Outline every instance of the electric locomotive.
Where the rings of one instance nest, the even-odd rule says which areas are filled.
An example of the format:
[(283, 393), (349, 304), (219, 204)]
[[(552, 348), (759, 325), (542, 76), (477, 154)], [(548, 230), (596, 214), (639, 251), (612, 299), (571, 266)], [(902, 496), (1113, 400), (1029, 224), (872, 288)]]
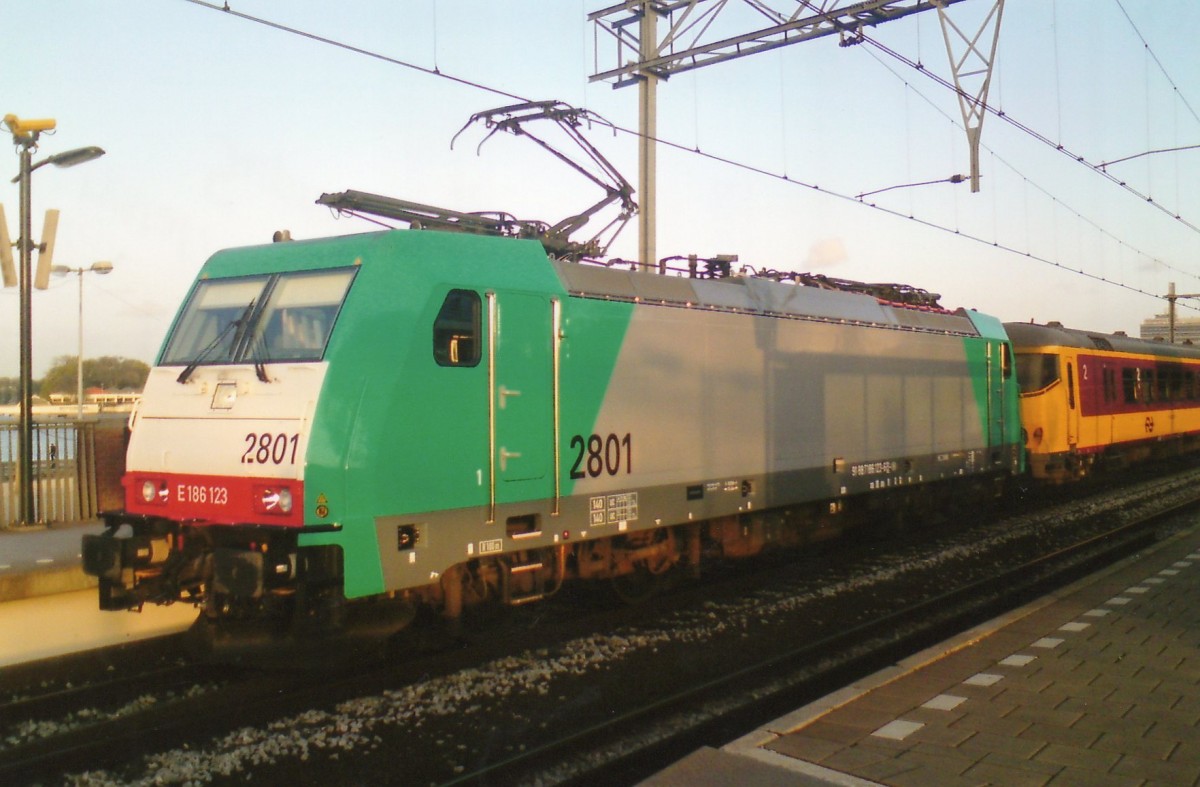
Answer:
[(336, 629), (348, 602), (389, 594), (457, 616), (464, 604), (486, 598), (517, 605), (552, 594), (566, 579), (651, 579), (678, 567), (696, 572), (705, 554), (743, 555), (776, 543), (797, 543), (838, 528), (842, 518), (874, 506), (894, 507), (953, 482), (989, 490), (1023, 468), (1012, 346), (999, 320), (977, 312), (894, 301), (876, 291), (851, 291), (824, 281), (733, 274), (726, 263), (677, 277), (560, 259), (535, 240), (414, 228), (220, 251), (206, 262), (168, 333), (131, 424), (123, 511), (106, 514), (107, 531), (84, 539), (84, 570), (98, 577), (101, 609), (136, 609), (147, 603), (195, 602), (211, 625), (250, 620), (283, 632)]
[(1103, 463), (1119, 465), (1200, 448), (1200, 348), (1069, 329), (1053, 324), (1005, 323), (1005, 328), (1015, 347), (1020, 388), (1020, 405), (1031, 474), (1040, 479), (1059, 483), (1081, 478)]

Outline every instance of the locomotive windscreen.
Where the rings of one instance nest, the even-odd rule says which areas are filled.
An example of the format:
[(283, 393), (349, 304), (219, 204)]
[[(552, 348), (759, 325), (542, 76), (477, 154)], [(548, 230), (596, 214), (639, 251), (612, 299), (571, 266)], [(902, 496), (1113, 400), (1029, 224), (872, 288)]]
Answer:
[(262, 363), (278, 361), (308, 361), (321, 359), (336, 318), (354, 275), (354, 268), (223, 279), (203, 280), (198, 284), (167, 342), (161, 363), (165, 365), (186, 364)]

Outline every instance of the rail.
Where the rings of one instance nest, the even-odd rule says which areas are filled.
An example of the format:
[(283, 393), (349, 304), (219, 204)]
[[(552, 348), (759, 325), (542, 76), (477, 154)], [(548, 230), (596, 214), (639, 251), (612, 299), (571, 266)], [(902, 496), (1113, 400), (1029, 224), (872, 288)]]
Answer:
[(816, 641), (806, 641), (789, 650), (731, 668), (728, 672), (579, 729), (568, 730), (501, 760), (468, 769), (443, 782), (442, 787), (480, 783), (539, 783), (557, 778), (570, 783), (610, 783), (646, 777), (701, 746), (736, 737), (770, 719), (912, 653), (1129, 556), (1154, 542), (1153, 524), (1197, 507), (1200, 497), (1193, 497), (1039, 556), (984, 578), (967, 582), (848, 627)]
[[(1164, 492), (1164, 488), (1147, 489), (1134, 503), (1111, 501), (1086, 519), (1102, 532), (1044, 550), (1042, 523), (1031, 523), (1020, 538), (1020, 549), (996, 572), (958, 574), (963, 585), (946, 589), (940, 567), (930, 593), (906, 602), (889, 594), (901, 609), (880, 610), (857, 620), (832, 618), (811, 637), (781, 643), (778, 652), (747, 651), (744, 659), (720, 665), (719, 675), (688, 665), (686, 687), (658, 692), (646, 703), (613, 703), (595, 676), (579, 673), (600, 713), (590, 722), (591, 709), (572, 700), (565, 714), (561, 686), (550, 687), (551, 667), (534, 666), (524, 690), (499, 693), (491, 671), (477, 672), (481, 661), (535, 643), (480, 631), (478, 645), (438, 647), (438, 637), (411, 640), (420, 647), (409, 664), (389, 657), (376, 663), (367, 650), (331, 643), (337, 656), (314, 659), (320, 645), (300, 659), (267, 653), (270, 669), (218, 674), (214, 688), (140, 704), (128, 714), (109, 713), (92, 727), (78, 726), (36, 738), (21, 731), (81, 708), (78, 694), (33, 699), (5, 708), (19, 714), (14, 733), (0, 729), (0, 782), (64, 781), (64, 773), (112, 769), (111, 780), (136, 780), (139, 767), (162, 779), (166, 763), (179, 763), (182, 771), (227, 782), (236, 774), (275, 784), (300, 772), (325, 774), (325, 781), (346, 781), (350, 760), (355, 781), (369, 780), (364, 774), (392, 773), (400, 759), (412, 765), (408, 781), (443, 785), (487, 783), (632, 783), (703, 744), (732, 738), (811, 699), (912, 652), (1106, 564), (1153, 539), (1152, 522), (1196, 503), (1193, 475)], [(491, 728), (479, 760), (446, 759), (429, 744), (447, 734), (433, 726), (433, 717), (456, 718), (476, 739), (493, 724), (479, 707), (460, 712), (486, 695), (501, 698), (500, 718), (523, 731), (508, 737)], [(96, 690), (111, 707), (159, 679), (140, 672), (125, 682)], [(110, 657), (135, 672), (154, 659), (125, 652)], [(539, 694), (549, 687), (545, 706), (531, 708), (518, 701), (518, 693)], [(510, 662), (506, 655), (494, 669), (525, 671), (524, 658)], [(978, 556), (979, 566), (997, 568), (996, 553)], [(308, 672), (302, 665), (306, 660), (333, 666)], [(1163, 506), (1151, 513), (1139, 510), (1148, 500)], [(544, 712), (554, 725), (529, 724)], [(647, 664), (639, 661), (630, 674), (644, 675)], [(4, 747), (3, 738), (19, 734), (23, 739)], [(1029, 546), (1037, 548), (1037, 558), (1021, 557)], [(1111, 526), (1117, 515), (1128, 517), (1122, 526)], [(667, 669), (678, 670), (680, 662), (669, 658)], [(370, 749), (347, 757), (358, 744)], [(94, 652), (86, 657), (88, 665), (99, 663)], [(614, 631), (610, 618), (599, 629)], [(445, 679), (464, 671), (473, 677)]]

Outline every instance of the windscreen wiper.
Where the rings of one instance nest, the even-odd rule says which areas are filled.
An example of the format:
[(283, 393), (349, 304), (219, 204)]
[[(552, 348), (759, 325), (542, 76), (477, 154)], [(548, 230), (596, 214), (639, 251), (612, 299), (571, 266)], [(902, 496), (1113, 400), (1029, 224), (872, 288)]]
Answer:
[(185, 384), (196, 369), (214, 349), (218, 347), (231, 330), (238, 329), (232, 344), (233, 348), (238, 346), (243, 336), (250, 317), (253, 312), (257, 299), (252, 299), (240, 316), (226, 325), (210, 343), (185, 367), (177, 378), (177, 383)]
[(270, 383), (271, 381), (264, 364), (271, 362), (270, 354), (264, 333), (260, 332), (256, 332), (250, 343), (249, 350), (249, 360), (253, 363), (257, 379), (264, 383)]

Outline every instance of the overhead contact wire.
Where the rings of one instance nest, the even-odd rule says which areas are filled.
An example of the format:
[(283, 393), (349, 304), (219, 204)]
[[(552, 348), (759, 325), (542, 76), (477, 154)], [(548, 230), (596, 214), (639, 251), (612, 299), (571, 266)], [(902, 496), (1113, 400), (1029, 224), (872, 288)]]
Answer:
[[(987, 112), (1049, 147), (1054, 149), (1142, 200), (1147, 204), (1164, 213), (1193, 231), (1200, 234), (1200, 227), (1151, 197), (1134, 188), (1122, 179), (1107, 172), (1102, 165), (1092, 163), (1085, 157), (1070, 150), (986, 102), (980, 102), (980, 106)], [(863, 35), (862, 40), (926, 76), (951, 91), (958, 92), (954, 84), (904, 55), (868, 36)]]
[(1115, 0), (1117, 6), (1121, 11), (1146, 51), (1154, 61), (1172, 89), (1196, 121), (1200, 124), (1200, 116), (1187, 100), (1139, 29), (1126, 10), (1120, 0)]
[[(810, 184), (751, 165), (657, 137), (648, 138), (659, 144), (749, 172), (796, 185), (931, 228), (1039, 262), (1135, 293), (1159, 299), (1164, 296), (1057, 262), (1044, 257), (950, 227), (872, 203), (863, 202), (851, 196)], [(331, 46), (513, 100), (527, 102), (532, 99), (517, 94), (422, 66), (247, 14), (206, 0), (184, 0), (188, 3)], [(864, 38), (868, 42), (953, 90), (952, 85), (904, 56), (869, 38)], [(988, 105), (986, 109), (1040, 140), (1065, 152), (1062, 148), (1031, 129), (1010, 119)], [(636, 137), (643, 136), (637, 131), (614, 125), (613, 130)], [(1103, 171), (1089, 164), (1096, 171), (1107, 176)], [(1148, 200), (1162, 211), (1166, 209)], [(1200, 229), (1188, 223), (1194, 229)]]
[[(1184, 270), (1134, 246), (1118, 237), (1078, 210), (1057, 197), (1049, 190), (1035, 181), (990, 147), (981, 142), (980, 147), (990, 153), (994, 159), (1050, 200), (1066, 209), (1079, 220), (1092, 227), (1101, 235), (1141, 256), (1142, 258), (1163, 268), (1200, 281), (1200, 274)], [(961, 130), (962, 125), (937, 104), (908, 81), (885, 61), (874, 53), (868, 50), (868, 54), (880, 65), (920, 98), (934, 111)], [(1196, 145), (1170, 150), (1185, 150), (1200, 147)], [(1148, 154), (1142, 153), (1127, 158), (1133, 158)], [(1116, 162), (1105, 162), (1100, 167)]]
[(227, 2), (222, 5), (204, 0), (184, 0), (186, 2), (216, 11), (283, 32), (295, 35), (394, 65), (451, 81), (458, 84), (494, 94), (509, 99), (521, 102), (528, 102), (532, 99), (500, 89), (440, 71), (436, 66), (432, 69), (375, 52), (322, 36), (233, 10)]
[[(1131, 292), (1162, 300), (1164, 296), (1078, 268), (1073, 267), (995, 240), (991, 240), (925, 219), (910, 215), (898, 210), (859, 200), (855, 197), (792, 178), (785, 174), (780, 174), (718, 155), (692, 148), (660, 138), (653, 138), (659, 144), (753, 173), (765, 176), (875, 210), (888, 215), (914, 222), (920, 225), (1046, 264), (1058, 269), (1080, 275), (1095, 281), (1118, 287)], [(639, 137), (639, 132), (614, 125), (616, 131)]]

